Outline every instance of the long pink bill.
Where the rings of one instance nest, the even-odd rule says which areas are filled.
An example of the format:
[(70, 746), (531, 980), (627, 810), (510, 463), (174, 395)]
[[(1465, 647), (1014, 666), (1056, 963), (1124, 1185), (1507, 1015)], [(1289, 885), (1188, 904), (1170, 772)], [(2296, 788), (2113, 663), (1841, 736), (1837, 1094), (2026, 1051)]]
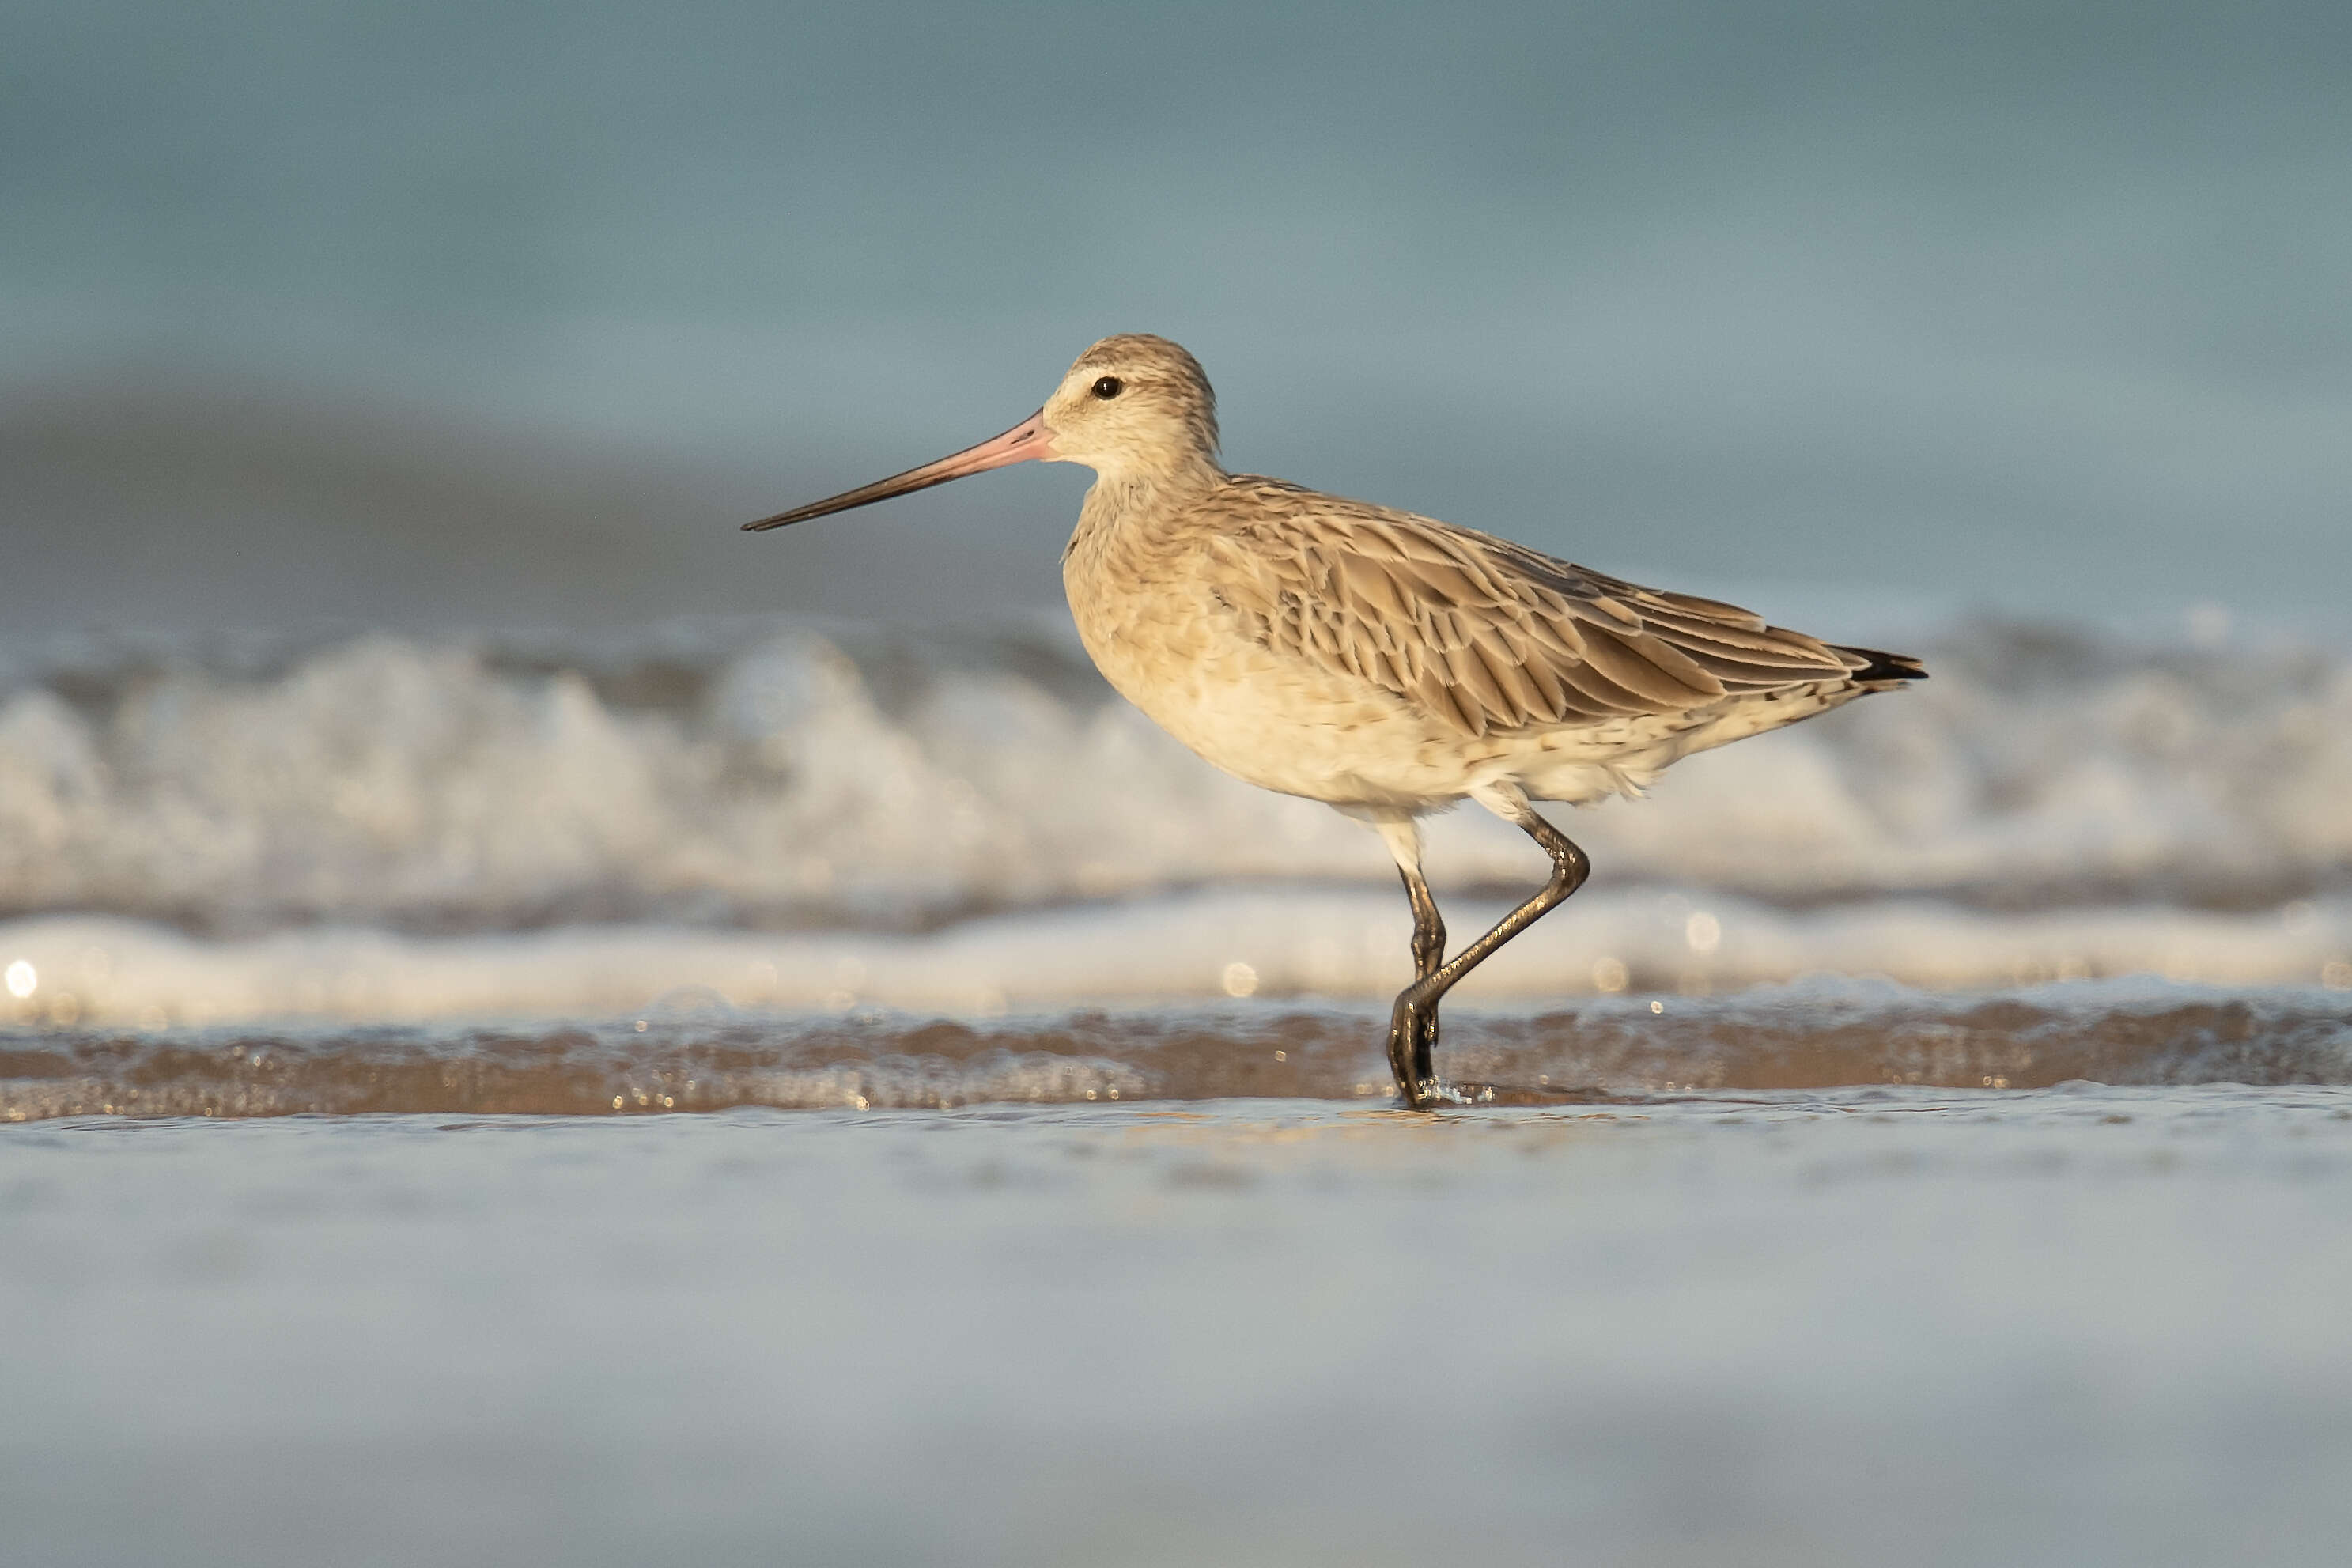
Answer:
[(766, 530), (878, 502), (983, 471), (1051, 455), (1051, 438), (1040, 410), (1018, 425), (979, 444), (920, 466), (839, 495), (742, 525), (746, 531)]

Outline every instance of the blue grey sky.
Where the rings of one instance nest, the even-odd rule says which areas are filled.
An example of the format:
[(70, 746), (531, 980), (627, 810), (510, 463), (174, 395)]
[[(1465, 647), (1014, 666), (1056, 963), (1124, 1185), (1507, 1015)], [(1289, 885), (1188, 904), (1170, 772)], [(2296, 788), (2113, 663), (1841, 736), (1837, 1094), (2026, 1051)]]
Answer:
[(1591, 565), (1712, 591), (1788, 586), (2037, 613), (2158, 612), (2205, 600), (2340, 622), (2352, 565), (2352, 9), (2339, 5), (1180, 5), (298, 4), (16, 0), (0, 71), (0, 455), (14, 472), (7, 623), (583, 621), (770, 606), (894, 614), (1049, 601), (1082, 474), (1021, 469), (770, 538), (739, 538), (731, 523), (967, 444), (1029, 412), (1079, 348), (1106, 331), (1153, 329), (1188, 343), (1220, 387), (1231, 463), (1509, 534)]

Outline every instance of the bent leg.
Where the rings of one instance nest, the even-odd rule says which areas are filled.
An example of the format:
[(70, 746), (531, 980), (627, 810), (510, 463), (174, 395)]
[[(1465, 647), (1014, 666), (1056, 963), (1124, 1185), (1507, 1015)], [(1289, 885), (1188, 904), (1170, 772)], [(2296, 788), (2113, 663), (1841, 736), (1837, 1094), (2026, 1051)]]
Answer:
[[(1492, 954), (1578, 890), (1590, 874), (1590, 862), (1581, 850), (1532, 808), (1516, 786), (1499, 786), (1475, 792), (1473, 799), (1529, 834), (1550, 856), (1555, 870), (1545, 886), (1449, 962), (1422, 975), (1398, 997), (1392, 1019), (1390, 1046), (1392, 1068), (1397, 1066), (1399, 1038), (1419, 1040), (1424, 1027), (1434, 1040), (1437, 1004), (1453, 986)], [(1409, 1105), (1418, 1108), (1436, 1102), (1441, 1092), (1425, 1055), (1412, 1061), (1412, 1077), (1398, 1070), (1399, 1087)]]

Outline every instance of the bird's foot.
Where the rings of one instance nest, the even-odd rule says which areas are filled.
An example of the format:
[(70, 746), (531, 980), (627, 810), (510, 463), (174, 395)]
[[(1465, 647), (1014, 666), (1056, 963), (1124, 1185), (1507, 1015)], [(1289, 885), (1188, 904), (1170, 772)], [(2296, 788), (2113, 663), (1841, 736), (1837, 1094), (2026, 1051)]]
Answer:
[(1387, 1041), (1387, 1052), (1393, 1077), (1408, 1107), (1419, 1109), (1440, 1102), (1442, 1092), (1431, 1065), (1431, 1046), (1436, 1035), (1434, 1010), (1413, 1005), (1406, 997), (1400, 997), (1393, 1011)]
[(1419, 1111), (1434, 1110), (1467, 1103), (1457, 1098), (1454, 1091), (1433, 1077), (1415, 1080), (1407, 1087), (1401, 1087), (1400, 1093), (1405, 1108)]

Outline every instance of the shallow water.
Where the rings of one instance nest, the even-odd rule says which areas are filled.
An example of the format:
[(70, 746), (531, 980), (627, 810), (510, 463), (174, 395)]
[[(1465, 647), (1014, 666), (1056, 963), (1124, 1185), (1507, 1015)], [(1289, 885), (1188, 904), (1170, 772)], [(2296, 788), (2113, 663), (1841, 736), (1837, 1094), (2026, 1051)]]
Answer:
[(48, 1563), (674, 1562), (1917, 1563), (2336, 1563), (2352, 1512), (2352, 1088), (2078, 1085), (2035, 1092), (1894, 1087), (1421, 1116), (1312, 1100), (584, 1118), (68, 1119), (0, 1127), (0, 1366), (9, 1393), (0, 1479), (14, 1560)]

